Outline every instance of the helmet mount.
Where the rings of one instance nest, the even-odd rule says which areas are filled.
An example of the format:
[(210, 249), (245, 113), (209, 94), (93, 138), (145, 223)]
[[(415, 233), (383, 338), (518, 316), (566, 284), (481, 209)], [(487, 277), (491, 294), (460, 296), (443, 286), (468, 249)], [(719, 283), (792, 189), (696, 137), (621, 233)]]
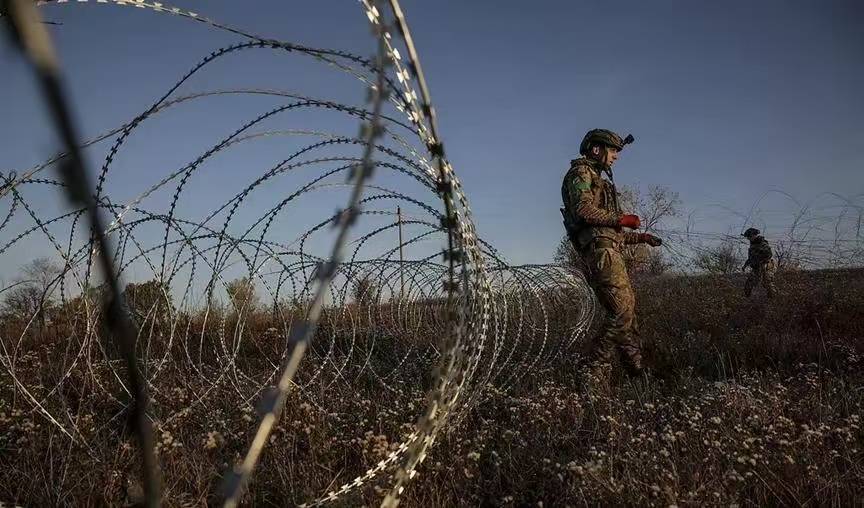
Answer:
[(584, 156), (589, 155), (591, 147), (598, 145), (603, 145), (615, 148), (620, 151), (627, 145), (635, 141), (634, 135), (630, 134), (623, 138), (613, 131), (605, 129), (594, 129), (585, 134), (580, 146), (580, 154)]

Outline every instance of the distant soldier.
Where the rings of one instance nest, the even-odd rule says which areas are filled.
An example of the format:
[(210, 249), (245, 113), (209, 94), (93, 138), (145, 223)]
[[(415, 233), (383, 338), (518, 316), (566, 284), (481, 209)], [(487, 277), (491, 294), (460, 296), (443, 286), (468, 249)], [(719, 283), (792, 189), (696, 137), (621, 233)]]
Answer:
[(561, 209), (568, 237), (587, 268), (587, 277), (599, 301), (609, 316), (591, 352), (594, 373), (608, 370), (616, 350), (628, 375), (637, 377), (643, 369), (640, 347), (635, 338), (635, 297), (621, 252), (622, 245), (644, 243), (657, 247), (661, 245), (661, 239), (648, 233), (623, 232), (622, 228), (638, 229), (641, 224), (639, 216), (621, 213), (611, 168), (625, 145), (634, 142), (632, 134), (623, 139), (615, 133), (604, 129), (594, 129), (586, 134), (580, 145), (580, 153), (584, 157), (572, 161), (562, 185), (562, 198), (565, 207)]
[(768, 298), (773, 298), (775, 292), (774, 277), (776, 270), (776, 266), (773, 258), (773, 254), (770, 246), (766, 239), (761, 235), (759, 229), (750, 227), (741, 235), (749, 240), (750, 244), (748, 251), (748, 258), (741, 270), (746, 270), (749, 266), (751, 270), (746, 279), (744, 289), (746, 297), (750, 297), (754, 288), (761, 283), (766, 290)]

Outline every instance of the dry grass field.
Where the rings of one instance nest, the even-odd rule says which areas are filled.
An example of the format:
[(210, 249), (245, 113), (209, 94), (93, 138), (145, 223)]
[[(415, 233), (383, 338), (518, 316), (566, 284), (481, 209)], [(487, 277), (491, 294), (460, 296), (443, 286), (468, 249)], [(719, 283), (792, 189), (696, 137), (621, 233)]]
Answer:
[[(864, 498), (864, 361), (864, 270), (785, 272), (778, 277), (779, 297), (768, 302), (761, 292), (748, 301), (741, 294), (740, 276), (651, 277), (637, 281), (641, 335), (653, 375), (633, 383), (616, 375), (609, 395), (588, 394), (583, 385), (578, 351), (529, 368), (516, 382), (504, 382), (505, 371), (490, 379), (470, 410), (451, 422), (403, 496), (403, 506), (570, 506), (597, 505), (850, 506)], [(28, 506), (93, 506), (134, 504), (140, 497), (136, 445), (125, 424), (120, 402), (108, 394), (120, 392), (105, 362), (73, 368), (61, 394), (47, 395), (60, 375), (51, 360), (68, 353), (68, 337), (77, 324), (55, 321), (22, 343), (14, 371), (38, 399), (52, 402), (47, 411), (73, 418), (87, 445), (76, 444), (45, 419), (11, 383), (8, 366), (0, 372), (0, 501)], [(247, 501), (256, 506), (287, 506), (315, 499), (378, 464), (411, 430), (430, 384), (431, 356), (410, 355), (403, 342), (361, 327), (357, 344), (380, 340), (362, 373), (352, 377), (350, 366), (338, 374), (332, 369), (317, 369), (326, 352), (316, 350), (305, 360), (301, 381), (319, 373), (320, 380), (292, 396), (252, 483)], [(215, 358), (211, 373), (167, 367), (150, 390), (160, 395), (153, 407), (165, 506), (194, 506), (217, 502), (221, 475), (247, 447), (255, 416), (253, 409), (238, 403), (238, 382), (213, 383), (206, 377), (223, 371)], [(265, 368), (280, 344), (263, 311), (247, 325), (259, 340), (237, 354), (246, 373)], [(388, 484), (386, 475), (334, 502), (337, 506), (377, 505)], [(206, 366), (207, 348), (220, 346), (203, 335), (198, 349)], [(6, 321), (0, 327), (7, 337), (20, 332), (20, 323)], [(325, 318), (318, 335), (334, 335)], [(224, 389), (200, 404), (200, 393)], [(415, 338), (435, 331), (410, 330)]]

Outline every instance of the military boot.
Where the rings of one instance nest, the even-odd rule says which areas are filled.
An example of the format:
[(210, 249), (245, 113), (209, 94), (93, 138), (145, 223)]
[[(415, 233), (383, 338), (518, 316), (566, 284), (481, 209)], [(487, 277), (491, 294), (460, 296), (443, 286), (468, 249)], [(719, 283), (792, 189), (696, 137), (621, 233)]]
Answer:
[(644, 372), (641, 352), (638, 346), (626, 344), (619, 346), (619, 351), (622, 364), (627, 375), (632, 378), (641, 376)]

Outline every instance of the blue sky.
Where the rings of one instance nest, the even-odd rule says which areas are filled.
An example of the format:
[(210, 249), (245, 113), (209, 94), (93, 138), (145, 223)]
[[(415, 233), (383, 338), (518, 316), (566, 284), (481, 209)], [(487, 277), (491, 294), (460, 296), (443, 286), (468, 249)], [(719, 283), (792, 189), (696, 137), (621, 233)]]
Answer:
[[(561, 179), (585, 131), (598, 126), (636, 135), (636, 143), (627, 148), (616, 167), (616, 181), (641, 188), (660, 184), (678, 192), (700, 230), (726, 233), (740, 228), (742, 218), (763, 195), (761, 225), (780, 230), (805, 202), (829, 216), (837, 200), (824, 196), (831, 191), (853, 199), (864, 194), (864, 97), (864, 4), (853, 0), (751, 1), (701, 2), (670, 0), (603, 2), (593, 0), (529, 2), (405, 0), (403, 4), (427, 76), (449, 158), (462, 179), (481, 234), (513, 262), (548, 262), (561, 236), (559, 208)], [(139, 112), (206, 53), (239, 39), (189, 21), (129, 8), (89, 5), (43, 7), (44, 17), (64, 24), (53, 28), (84, 134), (86, 138), (115, 126)], [(173, 2), (257, 34), (313, 46), (345, 49), (364, 56), (372, 53), (372, 40), (358, 4), (352, 1), (240, 1)], [(22, 169), (41, 161), (54, 147), (28, 74), (7, 45), (0, 52), (0, 119), (0, 169)], [(118, 194), (145, 184), (151, 168), (178, 164), (224, 133), (221, 121), (234, 125), (264, 103), (239, 101), (212, 111), (205, 108), (156, 126), (153, 135), (167, 139), (157, 151), (146, 149), (146, 134), (122, 180), (110, 183)], [(358, 87), (345, 88), (312, 66), (281, 69), (265, 56), (248, 56), (240, 67), (228, 61), (196, 83), (198, 90), (243, 84), (322, 92), (316, 95), (360, 101)], [(240, 186), (240, 180), (200, 181), (201, 188)], [(257, 150), (254, 163), (264, 167), (280, 158)], [(188, 207), (208, 204), (209, 192), (192, 193)], [(793, 204), (777, 190), (793, 196), (800, 204)]]

